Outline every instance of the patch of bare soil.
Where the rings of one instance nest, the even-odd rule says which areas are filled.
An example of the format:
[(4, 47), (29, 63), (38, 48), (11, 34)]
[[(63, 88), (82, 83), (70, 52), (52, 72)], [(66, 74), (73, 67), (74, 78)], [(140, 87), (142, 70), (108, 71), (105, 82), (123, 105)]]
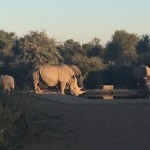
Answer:
[(30, 115), (32, 115), (34, 127), (32, 131), (34, 135), (30, 134), (27, 141), (22, 149), (23, 150), (101, 150), (140, 150), (146, 150), (150, 149), (150, 141), (149, 143), (150, 135), (150, 118), (149, 120), (150, 112), (150, 104), (120, 104), (116, 105), (110, 104), (95, 105), (77, 104), (65, 104), (52, 102), (50, 97), (48, 99), (33, 97), (31, 94), (27, 99), (31, 108), (34, 113)]

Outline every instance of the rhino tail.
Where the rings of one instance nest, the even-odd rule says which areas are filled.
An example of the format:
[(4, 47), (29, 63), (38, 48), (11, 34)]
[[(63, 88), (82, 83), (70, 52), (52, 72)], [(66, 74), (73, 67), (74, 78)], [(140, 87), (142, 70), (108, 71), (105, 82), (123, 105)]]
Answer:
[(40, 74), (39, 67), (37, 66), (33, 71), (33, 80), (34, 84), (38, 84), (39, 80), (40, 76), (39, 78)]

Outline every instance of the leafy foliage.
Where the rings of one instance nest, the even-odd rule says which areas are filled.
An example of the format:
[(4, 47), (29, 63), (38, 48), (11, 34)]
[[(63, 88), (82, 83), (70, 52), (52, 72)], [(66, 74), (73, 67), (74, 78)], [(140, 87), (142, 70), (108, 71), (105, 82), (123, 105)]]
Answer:
[(33, 66), (45, 64), (46, 63), (55, 65), (58, 64), (64, 60), (62, 58), (58, 51), (56, 44), (57, 44), (55, 40), (53, 38), (49, 39), (46, 33), (44, 32), (31, 31), (29, 34), (24, 36), (24, 37), (17, 40), (16, 43), (14, 50), (17, 56), (16, 59), (16, 63), (20, 63), (21, 62), (25, 64), (29, 64), (29, 63), (33, 65)]
[(8, 63), (12, 61), (12, 57), (13, 53), (12, 49), (14, 45), (15, 39), (16, 41), (16, 37), (15, 33), (11, 32), (9, 33), (2, 30), (0, 30), (0, 59), (1, 63)]
[(137, 52), (138, 54), (145, 53), (150, 51), (150, 36), (146, 34), (147, 35), (142, 35), (138, 42), (137, 47), (136, 46)]
[(98, 88), (101, 86), (99, 85), (110, 84), (114, 85), (115, 88), (134, 88), (135, 86), (135, 85), (132, 74), (133, 68), (132, 66), (122, 66), (110, 65), (105, 68), (101, 70), (93, 71), (89, 72), (88, 76), (86, 78), (85, 82), (85, 86), (88, 88)]
[(150, 56), (150, 36), (146, 34), (147, 35), (142, 35), (139, 40), (137, 45), (136, 49), (138, 56), (138, 63), (140, 64), (144, 64), (150, 66), (150, 58), (149, 60)]
[(106, 64), (104, 64), (102, 59), (97, 57), (93, 57), (89, 58), (85, 56), (80, 55), (76, 55), (71, 59), (73, 60), (72, 63), (77, 65), (81, 70), (82, 74), (85, 76), (87, 76), (90, 71), (94, 71), (104, 69), (106, 66)]
[(25, 108), (25, 104), (24, 101), (22, 101), (21, 95), (15, 95), (15, 93), (10, 95), (5, 95), (7, 94), (0, 93), (1, 94), (0, 99), (0, 149), (5, 150), (19, 150), (21, 147), (23, 143), (23, 138), (25, 135), (26, 130), (26, 126), (23, 117)]
[(129, 65), (133, 63), (136, 63), (137, 61), (136, 44), (137, 46), (138, 39), (137, 35), (133, 34), (130, 34), (123, 30), (119, 31), (116, 31), (114, 35), (112, 37), (112, 41), (108, 42), (106, 46), (105, 54), (104, 55), (106, 60), (109, 61), (115, 61), (119, 66), (120, 62), (122, 64)]
[(82, 51), (81, 46), (79, 42), (76, 42), (72, 39), (68, 39), (70, 40), (66, 40), (64, 43), (63, 47), (61, 51), (61, 54), (64, 59), (64, 63), (69, 64), (73, 63), (72, 62), (72, 58), (76, 55), (78, 54), (82, 55)]
[(95, 37), (92, 41), (86, 44), (83, 44), (82, 47), (82, 51), (85, 53), (83, 54), (90, 58), (91, 57), (98, 57), (102, 56), (103, 50), (101, 45), (100, 44), (100, 39), (96, 38)]

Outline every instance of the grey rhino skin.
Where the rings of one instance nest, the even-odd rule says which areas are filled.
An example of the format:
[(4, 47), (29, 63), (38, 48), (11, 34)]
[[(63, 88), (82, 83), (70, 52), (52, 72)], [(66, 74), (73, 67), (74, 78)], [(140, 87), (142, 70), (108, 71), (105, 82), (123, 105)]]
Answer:
[(149, 67), (144, 65), (141, 65), (137, 67), (133, 70), (133, 76), (136, 81), (139, 88), (143, 88), (149, 91), (150, 89), (150, 68)]
[(84, 88), (83, 81), (83, 77), (81, 72), (79, 68), (75, 65), (73, 65), (61, 64), (61, 66), (67, 66), (72, 69), (77, 79), (77, 83), (80, 88)]
[(80, 70), (77, 66), (73, 65), (68, 66), (72, 69), (77, 79), (77, 83), (79, 87), (84, 88), (83, 83), (83, 78), (82, 74)]

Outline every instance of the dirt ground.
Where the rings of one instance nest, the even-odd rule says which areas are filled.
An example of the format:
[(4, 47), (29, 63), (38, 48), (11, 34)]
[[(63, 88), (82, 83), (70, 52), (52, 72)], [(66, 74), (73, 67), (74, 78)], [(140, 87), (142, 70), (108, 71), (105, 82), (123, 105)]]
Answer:
[[(37, 114), (36, 118), (42, 125), (41, 130), (34, 139), (32, 139), (25, 144), (22, 150), (149, 150), (150, 148), (150, 103), (118, 104), (112, 104), (114, 103), (106, 104), (74, 104), (68, 103), (68, 104), (51, 101), (51, 97), (49, 95), (49, 99), (41, 98), (31, 96), (27, 98), (29, 102), (30, 101), (33, 108)], [(69, 96), (70, 100), (72, 99), (72, 96)]]

